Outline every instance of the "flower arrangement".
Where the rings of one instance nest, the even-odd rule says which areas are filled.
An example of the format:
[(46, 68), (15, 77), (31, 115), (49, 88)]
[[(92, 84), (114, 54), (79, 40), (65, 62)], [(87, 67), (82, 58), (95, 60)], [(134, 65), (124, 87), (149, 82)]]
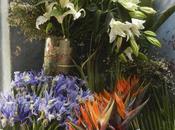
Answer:
[[(11, 0), (10, 7), (9, 21), (11, 25), (19, 27), (29, 39), (43, 39), (50, 36), (46, 41), (46, 51), (45, 60), (48, 66), (47, 70), (58, 76), (49, 76), (52, 74), (45, 71), (37, 73), (33, 72), (15, 73), (15, 77), (12, 83), (12, 87), (13, 93), (6, 96), (2, 96), (0, 106), (1, 125), (6, 129), (10, 129), (14, 125), (16, 129), (20, 127), (24, 129), (31, 129), (35, 130), (42, 129), (54, 129), (85, 130), (105, 130), (109, 129), (114, 130), (123, 130), (128, 129), (132, 120), (146, 104), (149, 100), (143, 98), (147, 87), (143, 87), (143, 84), (139, 84), (139, 79), (135, 76), (125, 79), (120, 77), (121, 73), (131, 75), (135, 70), (144, 82), (151, 82), (152, 87), (159, 85), (162, 87), (171, 86), (173, 91), (174, 80), (169, 81), (168, 79), (173, 79), (172, 73), (168, 70), (160, 65), (161, 63), (156, 64), (157, 59), (150, 60), (145, 52), (149, 51), (150, 44), (158, 47), (162, 47), (159, 41), (156, 37), (155, 28), (162, 23), (164, 16), (156, 23), (151, 27), (149, 21), (157, 13), (152, 7), (140, 0), (48, 0), (33, 0), (29, 1), (17, 0)], [(74, 68), (74, 73), (84, 80), (81, 80), (75, 77), (60, 74), (54, 69), (59, 67), (68, 68), (70, 64), (59, 64), (62, 63), (71, 63), (64, 57), (67, 56), (72, 61), (70, 66)], [(152, 99), (152, 101), (158, 103), (157, 98)], [(53, 42), (51, 38), (53, 36), (56, 40)], [(154, 74), (156, 78), (149, 78)], [(157, 83), (157, 78), (162, 81)], [(140, 115), (136, 120), (142, 118)], [(74, 50), (74, 55), (72, 55), (72, 50)], [(50, 61), (54, 59), (54, 64)]]
[(145, 91), (143, 87), (139, 87), (138, 85), (137, 87), (139, 79), (134, 76), (133, 78), (129, 77), (128, 80), (122, 79), (118, 80), (114, 91), (110, 93), (104, 90), (102, 93), (96, 94), (95, 95), (94, 101), (87, 101), (83, 104), (80, 106), (81, 115), (78, 115), (78, 126), (71, 123), (69, 123), (69, 129), (72, 130), (82, 130), (86, 129), (91, 130), (104, 130), (108, 129), (115, 130), (123, 130), (127, 128), (130, 121), (137, 115), (140, 110), (144, 107), (148, 100), (141, 104), (140, 103), (142, 100), (143, 96), (139, 96)]
[[(31, 129), (35, 130), (42, 129), (70, 129), (81, 128), (76, 125), (86, 126), (89, 130), (96, 129), (104, 129), (111, 128), (124, 130), (132, 119), (145, 105), (148, 100), (139, 105), (142, 101), (143, 96), (139, 96), (144, 92), (144, 87), (138, 85), (138, 79), (136, 76), (127, 78), (127, 80), (123, 79), (117, 81), (116, 86), (114, 91), (109, 93), (105, 90), (100, 93), (93, 93), (85, 87), (85, 82), (75, 77), (62, 75), (61, 74), (55, 77), (49, 76), (45, 76), (42, 71), (37, 73), (32, 71), (20, 73), (21, 72), (15, 72), (14, 80), (12, 82), (12, 93), (8, 94), (1, 94), (0, 107), (1, 125), (5, 130), (11, 129), (13, 126), (15, 130), (19, 128), (24, 129)], [(115, 116), (111, 116), (113, 112)]]
[[(23, 26), (23, 29), (25, 25), (19, 21), (24, 21), (26, 20), (20, 17), (18, 12), (20, 8), (28, 10), (28, 7), (35, 8), (37, 11), (33, 10), (32, 12), (34, 13), (38, 11), (38, 16), (31, 23), (35, 23), (35, 26), (30, 26), (31, 29), (38, 29), (39, 32), (45, 32), (47, 36), (50, 31), (52, 35), (67, 37), (65, 38), (70, 39), (76, 40), (76, 36), (80, 36), (88, 35), (88, 33), (98, 32), (97, 35), (101, 35), (108, 39), (109, 39), (108, 43), (113, 43), (115, 48), (117, 47), (117, 51), (122, 51), (121, 46), (123, 46), (124, 42), (129, 42), (130, 46), (124, 47), (124, 53), (120, 54), (120, 58), (126, 61), (126, 57), (132, 60), (131, 54), (135, 54), (136, 57), (144, 54), (139, 53), (140, 47), (137, 43), (138, 40), (143, 37), (148, 41), (154, 45), (159, 47), (161, 46), (158, 40), (155, 38), (156, 34), (151, 31), (146, 29), (143, 25), (146, 21), (147, 16), (157, 13), (153, 8), (139, 5), (141, 2), (138, 0), (126, 0), (122, 1), (118, 0), (108, 0), (101, 3), (97, 1), (88, 1), (84, 2), (79, 0), (69, 0), (63, 1), (65, 0), (53, 1), (40, 1), (34, 0), (31, 2), (15, 1), (11, 2), (10, 11), (9, 22), (10, 20), (11, 25)], [(98, 20), (98, 25), (95, 25), (97, 30), (94, 29), (94, 24), (89, 24), (97, 22), (96, 20)], [(127, 13), (127, 17), (122, 17), (122, 12)], [(104, 21), (99, 21), (103, 17), (107, 20), (106, 23)], [(79, 32), (77, 32), (77, 23), (81, 30), (78, 29)], [(91, 18), (95, 15), (96, 18), (94, 19)], [(39, 27), (43, 24), (43, 28)], [(26, 21), (26, 24), (30, 23)], [(97, 36), (94, 40), (96, 41)], [(109, 33), (109, 37), (108, 35), (107, 31)], [(108, 5), (107, 7), (104, 5)]]

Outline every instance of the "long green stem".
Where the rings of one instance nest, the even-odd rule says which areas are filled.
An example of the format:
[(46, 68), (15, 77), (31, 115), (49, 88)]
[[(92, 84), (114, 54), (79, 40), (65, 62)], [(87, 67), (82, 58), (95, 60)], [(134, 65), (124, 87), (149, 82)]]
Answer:
[(80, 67), (72, 57), (72, 61), (77, 69), (80, 73), (81, 78), (85, 80), (86, 80), (86, 76), (81, 66)]
[(63, 22), (61, 25), (63, 36), (64, 38), (65, 36), (65, 32)]

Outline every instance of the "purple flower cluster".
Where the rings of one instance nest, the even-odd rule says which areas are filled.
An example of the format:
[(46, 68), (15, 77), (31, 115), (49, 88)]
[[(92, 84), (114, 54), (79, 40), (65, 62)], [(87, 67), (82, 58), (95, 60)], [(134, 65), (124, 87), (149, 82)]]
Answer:
[(85, 86), (85, 82), (81, 80), (76, 77), (63, 75), (61, 74), (55, 77), (49, 76), (44, 75), (43, 71), (38, 73), (30, 71), (31, 72), (23, 72), (25, 73), (16, 72), (14, 78), (12, 82), (12, 90), (11, 94), (7, 95), (1, 95), (0, 100), (0, 118), (1, 118), (0, 122), (3, 127), (7, 125), (13, 125), (16, 123), (26, 123), (31, 124), (33, 119), (39, 122), (45, 121), (50, 122), (56, 120), (60, 126), (66, 126), (66, 120), (70, 120), (74, 122), (76, 121), (76, 117), (74, 113), (74, 109), (79, 109), (79, 103), (88, 99), (92, 99), (93, 97), (89, 90)]

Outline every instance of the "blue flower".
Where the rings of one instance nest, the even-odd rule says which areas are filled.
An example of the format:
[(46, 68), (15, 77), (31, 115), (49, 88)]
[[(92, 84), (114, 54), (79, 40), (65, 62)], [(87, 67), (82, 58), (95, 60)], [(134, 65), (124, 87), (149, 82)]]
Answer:
[(1, 120), (0, 120), (2, 127), (5, 127), (7, 124), (12, 125), (14, 124), (14, 119), (17, 109), (17, 103), (16, 105), (15, 100), (13, 96), (9, 95), (1, 95), (0, 102), (0, 116)]
[(15, 89), (15, 87), (19, 88), (23, 87), (27, 87), (29, 85), (33, 85), (35, 86), (40, 84), (41, 83), (47, 82), (53, 77), (44, 75), (43, 69), (42, 71), (37, 73), (33, 71), (23, 72), (24, 73), (18, 72), (14, 72), (14, 79), (11, 84), (13, 88), (14, 87)]
[(31, 104), (32, 101), (33, 103), (32, 97), (31, 97), (28, 95), (24, 96), (22, 96), (17, 98), (16, 101), (17, 107), (18, 105), (17, 110), (17, 116), (15, 117), (15, 121), (18, 121), (23, 122), (28, 118), (31, 116), (32, 112), (30, 108)]
[(0, 112), (1, 122), (3, 126), (9, 125), (13, 125), (15, 123), (26, 123), (31, 124), (33, 119), (43, 122), (50, 122), (53, 120), (58, 121), (59, 126), (66, 126), (66, 120), (70, 120), (76, 122), (77, 119), (74, 113), (74, 110), (79, 111), (79, 103), (88, 99), (93, 98), (91, 93), (86, 87), (86, 82), (76, 77), (61, 74), (54, 77), (45, 75), (43, 71), (37, 73), (33, 71), (23, 72), (24, 73), (15, 72), (14, 79), (12, 82), (12, 89), (14, 92), (9, 95), (3, 96), (0, 100)]

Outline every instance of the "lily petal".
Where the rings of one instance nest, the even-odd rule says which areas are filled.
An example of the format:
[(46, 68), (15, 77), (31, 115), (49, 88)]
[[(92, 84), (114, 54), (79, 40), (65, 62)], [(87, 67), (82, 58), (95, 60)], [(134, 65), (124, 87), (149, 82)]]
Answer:
[(39, 26), (45, 23), (49, 20), (48, 18), (43, 16), (39, 16), (36, 21), (36, 27), (39, 31), (40, 29), (40, 27)]

